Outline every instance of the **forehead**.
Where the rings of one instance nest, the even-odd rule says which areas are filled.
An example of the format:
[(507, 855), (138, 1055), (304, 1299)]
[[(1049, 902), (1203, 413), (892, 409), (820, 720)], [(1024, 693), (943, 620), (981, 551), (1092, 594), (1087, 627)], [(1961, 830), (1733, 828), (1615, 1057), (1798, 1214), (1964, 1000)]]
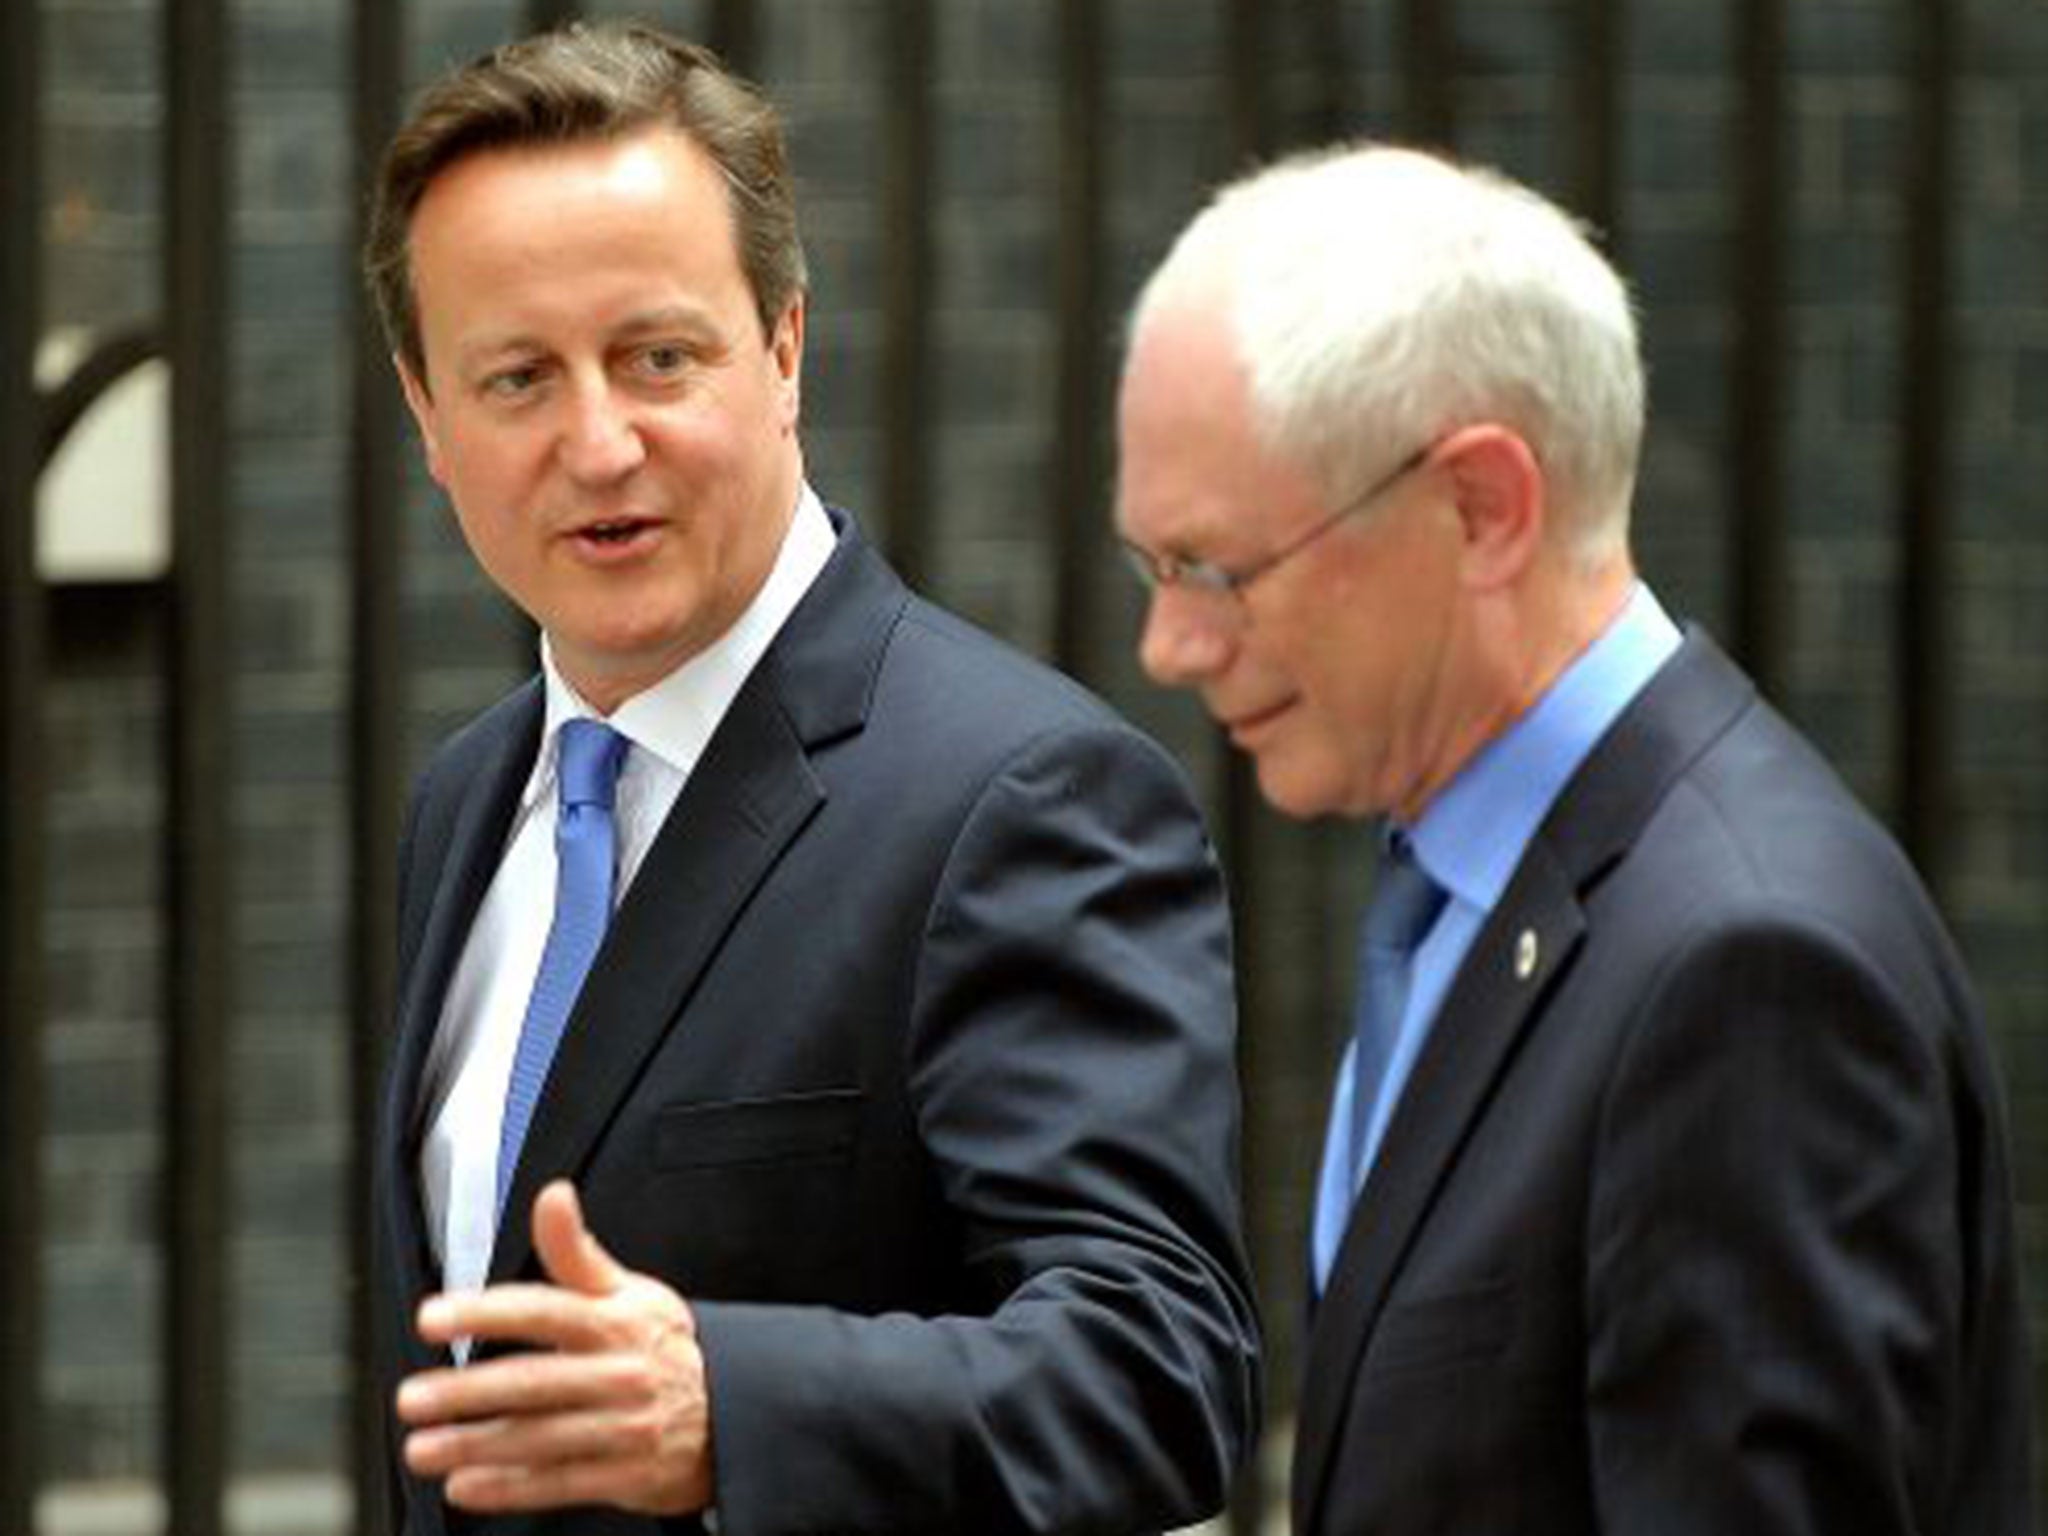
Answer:
[(1133, 339), (1119, 398), (1118, 521), (1123, 535), (1154, 549), (1205, 552), (1211, 544), (1253, 542), (1262, 536), (1265, 523), (1301, 502), (1314, 506), (1316, 493), (1305, 475), (1263, 444), (1256, 429), (1249, 378), (1228, 325), (1215, 306), (1184, 303), (1148, 316)]
[(532, 197), (540, 203), (530, 211), (542, 215), (551, 204), (561, 209), (553, 223), (564, 223), (583, 205), (608, 203), (645, 209), (679, 200), (724, 205), (724, 183), (715, 163), (691, 137), (674, 126), (656, 124), (622, 134), (564, 141), (491, 145), (457, 156), (430, 179), (414, 211), (414, 235), (448, 205)]
[(614, 140), (485, 149), (456, 161), (432, 181), (414, 216), (410, 255), (415, 301), (429, 354), (452, 343), (466, 347), (505, 331), (548, 333), (559, 325), (603, 323), (603, 316), (679, 306), (722, 315), (751, 314), (751, 298), (741, 269), (725, 181), (708, 155), (682, 132), (659, 126)]
[(410, 233), (411, 258), (416, 271), (461, 258), (529, 265), (549, 253), (600, 249), (615, 241), (655, 240), (689, 256), (735, 255), (732, 218), (724, 180), (709, 156), (680, 130), (658, 126), (620, 137), (566, 143), (490, 147), (460, 157), (433, 177), (415, 210)]

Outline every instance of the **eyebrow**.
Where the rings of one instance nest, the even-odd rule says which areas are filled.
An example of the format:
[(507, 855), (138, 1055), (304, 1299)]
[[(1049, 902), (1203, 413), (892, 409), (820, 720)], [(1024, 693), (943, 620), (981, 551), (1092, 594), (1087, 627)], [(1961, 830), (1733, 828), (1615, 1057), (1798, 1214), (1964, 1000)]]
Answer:
[[(631, 340), (667, 331), (683, 331), (699, 338), (717, 339), (719, 332), (709, 312), (693, 305), (675, 304), (632, 313), (612, 330), (613, 339)], [(457, 368), (465, 374), (506, 357), (548, 350), (545, 342), (532, 332), (518, 331), (461, 344), (456, 350)]]
[(1183, 563), (1213, 563), (1214, 546), (1228, 542), (1228, 536), (1235, 523), (1226, 515), (1220, 515), (1212, 510), (1187, 513), (1184, 502), (1176, 514), (1181, 524), (1155, 545), (1149, 545), (1138, 540), (1119, 518), (1115, 531), (1116, 537), (1122, 542), (1135, 548)]
[(681, 329), (707, 335), (716, 335), (718, 329), (711, 315), (699, 306), (676, 304), (634, 313), (616, 328), (615, 334), (624, 337), (640, 336), (653, 332)]

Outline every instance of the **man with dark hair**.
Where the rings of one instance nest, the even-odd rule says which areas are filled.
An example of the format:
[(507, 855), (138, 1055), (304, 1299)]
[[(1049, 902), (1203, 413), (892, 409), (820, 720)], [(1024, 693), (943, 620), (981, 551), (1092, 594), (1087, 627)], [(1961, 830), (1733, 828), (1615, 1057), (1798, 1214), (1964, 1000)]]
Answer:
[(1623, 282), (1563, 210), (1502, 176), (1411, 150), (1370, 143), (1292, 157), (1224, 190), (1182, 235), (1139, 299), (1121, 394), (1119, 528), (1153, 591), (1140, 656), (1156, 680), (1198, 691), (1285, 814), (1376, 819), (1380, 868), (1359, 944), (1358, 1008), (1332, 1102), (1313, 1226), (1313, 1292), (1291, 1497), (1299, 1536), (2025, 1536), (2030, 1530), (2028, 1355), (2016, 1276), (2006, 1138), (1987, 1040), (1955, 948), (1900, 850), (1706, 635), (1677, 627), (1633, 568), (1627, 526), (1646, 406), (1635, 322)]
[(909, 594), (844, 513), (827, 510), (805, 483), (797, 433), (805, 274), (778, 126), (767, 103), (700, 51), (641, 28), (581, 25), (507, 48), (432, 86), (386, 161), (367, 263), (429, 464), (483, 569), (542, 629), (542, 673), (447, 742), (416, 789), (401, 855), (399, 1026), (376, 1181), (385, 1372), (395, 1399), (394, 1509), (405, 1532), (686, 1530), (711, 1511), (725, 1532), (1140, 1532), (1213, 1511), (1254, 1428), (1257, 1352), (1233, 1186), (1237, 1112), (1227, 922), (1217, 868), (1182, 779), (1162, 752), (1078, 688)]

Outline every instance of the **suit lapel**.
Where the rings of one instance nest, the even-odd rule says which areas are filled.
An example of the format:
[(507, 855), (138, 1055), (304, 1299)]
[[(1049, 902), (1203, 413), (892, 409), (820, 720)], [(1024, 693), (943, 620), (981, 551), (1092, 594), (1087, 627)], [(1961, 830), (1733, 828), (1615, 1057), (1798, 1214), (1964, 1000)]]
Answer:
[(1294, 1478), (1298, 1517), (1305, 1513), (1307, 1495), (1321, 1485), (1356, 1369), (1390, 1289), (1422, 1222), (1551, 984), (1570, 962), (1585, 935), (1584, 918), (1571, 879), (1536, 845), (1462, 965), (1399, 1101), (1332, 1268), (1330, 1288), (1315, 1311), (1298, 1428), (1303, 1460)]
[[(418, 879), (432, 882), (421, 940), (399, 1003), (399, 1032), (390, 1068), (384, 1110), (385, 1133), (379, 1138), (391, 1258), (398, 1268), (400, 1312), (408, 1315), (415, 1300), (437, 1285), (420, 1199), (417, 1173), (426, 1112), (422, 1078), (450, 980), (476, 912), (493, 877), (521, 791), (531, 771), (542, 717), (542, 693), (537, 683), (520, 690), (477, 724), (474, 749), (457, 749), (427, 792), (410, 854)], [(434, 1357), (407, 1325), (400, 1327), (401, 1345), (416, 1370)]]
[(524, 1216), (540, 1186), (552, 1177), (576, 1174), (668, 1030), (748, 898), (825, 797), (799, 741), (765, 689), (749, 685), (727, 715), (659, 834), (614, 921), (566, 1027), (528, 1133), (491, 1263), (493, 1282), (517, 1275), (530, 1256), (530, 1231)]
[(1584, 897), (1628, 847), (1676, 777), (1754, 698), (1746, 679), (1702, 636), (1694, 634), (1624, 713), (1571, 780), (1539, 831), (1449, 990), (1370, 1171), (1311, 1327), (1299, 1419), (1293, 1499), (1296, 1530), (1312, 1531), (1363, 1355), (1399, 1272), (1461, 1151), (1512, 1065), (1517, 1045), (1587, 939)]
[(418, 952), (399, 1009), (400, 1029), (392, 1076), (397, 1112), (393, 1121), (410, 1143), (421, 1135), (426, 1108), (421, 1095), (421, 1074), (436, 1032), (445, 996), (474, 918), (496, 872), (520, 795), (531, 773), (543, 718), (543, 693), (537, 680), (521, 689), (485, 719), (484, 762), (474, 765), (458, 760), (445, 765), (435, 795), (453, 797), (452, 826), (443, 845), (415, 848), (413, 857), (426, 861), (427, 872), (438, 870)]
[(839, 547), (722, 720), (627, 893), (571, 1016), (536, 1109), (509, 1194), (489, 1273), (493, 1282), (518, 1275), (531, 1257), (531, 1235), (523, 1214), (547, 1179), (579, 1173), (751, 898), (827, 797), (809, 759), (813, 748), (861, 726), (888, 635), (907, 597), (901, 585), (843, 517)]

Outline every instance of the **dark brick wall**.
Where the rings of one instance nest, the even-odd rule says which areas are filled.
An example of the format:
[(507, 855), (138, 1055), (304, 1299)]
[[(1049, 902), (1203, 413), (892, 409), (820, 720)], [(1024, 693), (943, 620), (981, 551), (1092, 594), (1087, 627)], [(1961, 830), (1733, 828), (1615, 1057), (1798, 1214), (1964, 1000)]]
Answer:
[[(232, 1188), (235, 1465), (246, 1471), (332, 1470), (340, 1466), (345, 1360), (343, 933), (352, 864), (345, 818), (347, 329), (351, 288), (346, 0), (240, 0), (233, 13), (236, 208), (231, 350), (234, 669), (235, 988)], [(1994, 1019), (2013, 1104), (2033, 1295), (2048, 1302), (2048, 932), (2048, 433), (2048, 8), (1975, 0), (1963, 10), (1954, 195), (1953, 603), (1954, 818), (1944, 854), (1947, 902)], [(150, 1474), (157, 1460), (160, 1117), (161, 619), (147, 589), (62, 593), (53, 611), (49, 1096), (49, 1470), (61, 1479)], [(1790, 7), (1785, 503), (1793, 600), (1785, 703), (1880, 808), (1896, 793), (1895, 600), (1907, 4), (1802, 0)], [(1052, 637), (1058, 8), (1049, 0), (942, 0), (936, 5), (932, 471), (935, 593), (1035, 649)], [(1644, 567), (1674, 607), (1725, 630), (1731, 616), (1729, 356), (1737, 94), (1725, 7), (1639, 0), (1627, 17), (1623, 178), (1614, 241), (1644, 303), (1655, 407), (1637, 519)], [(816, 281), (805, 402), (813, 479), (885, 536), (892, 510), (880, 504), (882, 0), (763, 2), (759, 70), (790, 112)], [(49, 321), (110, 327), (154, 314), (159, 99), (155, 7), (141, 0), (49, 0)], [(1358, 885), (1356, 838), (1259, 822), (1253, 876), (1259, 937), (1257, 1097), (1266, 1178), (1250, 1201), (1283, 1351), (1291, 1347), (1293, 1273)], [(1172, 230), (1230, 164), (1223, 7), (1197, 0), (1105, 0), (1110, 124), (1100, 146), (1109, 194), (1105, 287), (1113, 320)], [(413, 759), (528, 665), (528, 636), (484, 588), (420, 476), (408, 487), (403, 618)], [(1561, 0), (1463, 0), (1457, 30), (1460, 135), (1474, 152), (1568, 197), (1574, 108)], [(1142, 685), (1129, 656), (1137, 608), (1105, 545), (1092, 680), (1183, 751), (1201, 783), (1221, 795), (1222, 762), (1192, 708)], [(1360, 130), (1398, 127), (1401, 54), (1390, 0), (1340, 7), (1345, 110)], [(519, 7), (421, 0), (407, 34), (416, 78), (505, 34)], [(1312, 120), (1322, 57), (1304, 4), (1271, 7), (1274, 132)], [(684, 30), (709, 16), (701, 3), (650, 7)]]
[[(146, 665), (156, 646), (156, 607), (147, 591), (61, 594), (52, 607), (49, 791), (47, 1117), (53, 1135), (45, 1154), (48, 1226), (42, 1260), (47, 1285), (44, 1442), (58, 1476), (122, 1476), (146, 1469), (159, 1391), (152, 1370), (163, 1277), (151, 1251), (163, 1157), (152, 1128), (160, 1112), (158, 1014), (161, 924), (155, 904), (162, 873), (163, 778), (155, 749), (163, 710)], [(149, 257), (159, 226), (157, 166), (151, 150), (158, 111), (156, 39), (141, 6), (113, 1), (64, 8), (47, 19), (46, 188), (49, 204), (45, 297), (50, 323), (117, 327), (148, 319), (157, 307)]]

